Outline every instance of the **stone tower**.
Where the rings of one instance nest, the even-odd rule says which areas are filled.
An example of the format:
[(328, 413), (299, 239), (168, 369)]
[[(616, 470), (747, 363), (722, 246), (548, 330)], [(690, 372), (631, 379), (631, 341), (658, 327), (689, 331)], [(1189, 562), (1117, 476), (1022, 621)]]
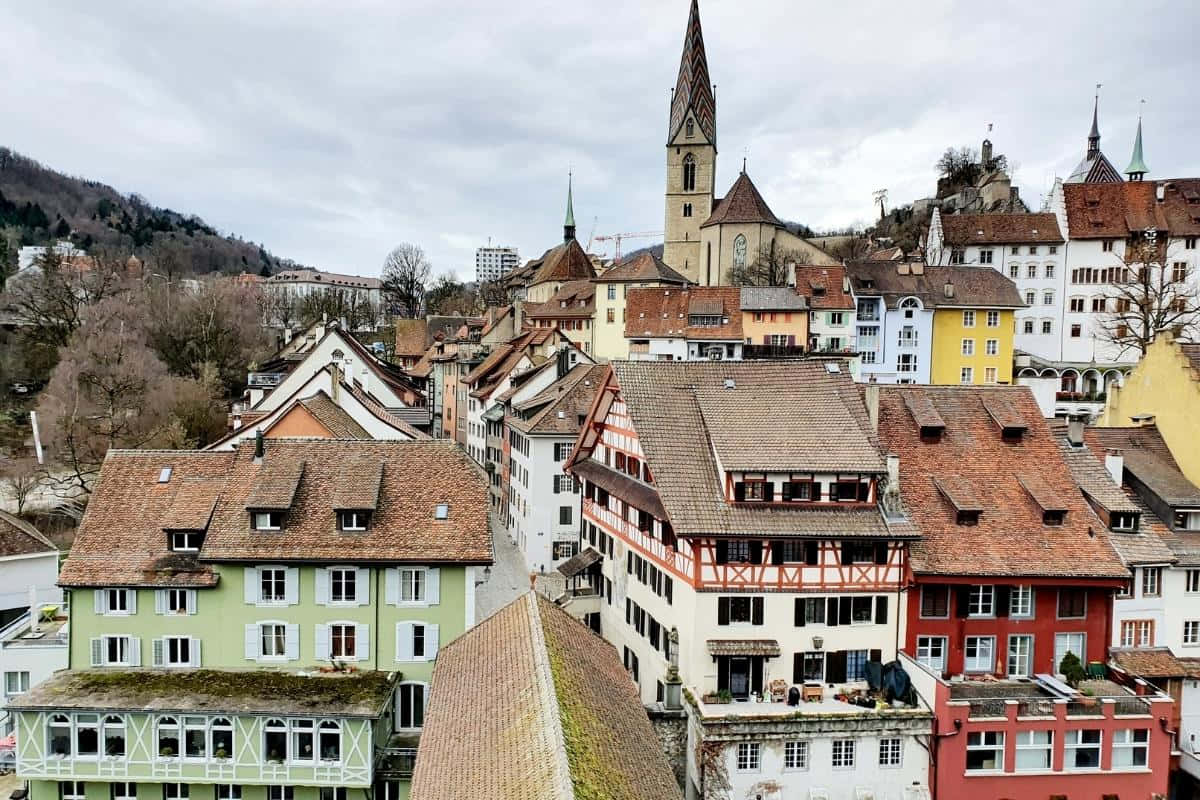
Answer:
[(663, 262), (696, 283), (700, 274), (700, 226), (710, 215), (713, 209), (716, 154), (715, 100), (707, 65), (697, 0), (692, 0), (677, 83), (672, 96), (667, 147), (667, 163)]

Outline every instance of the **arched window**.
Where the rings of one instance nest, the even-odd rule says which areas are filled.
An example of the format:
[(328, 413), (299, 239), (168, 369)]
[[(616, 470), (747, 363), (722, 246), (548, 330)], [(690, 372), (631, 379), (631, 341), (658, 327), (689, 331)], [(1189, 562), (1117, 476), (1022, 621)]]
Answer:
[(104, 755), (110, 757), (121, 757), (126, 755), (124, 718), (116, 715), (109, 715), (104, 718), (103, 727)]
[(683, 191), (694, 191), (696, 179), (696, 165), (694, 156), (690, 153), (683, 158)]
[(75, 753), (76, 757), (97, 757), (99, 750), (99, 716), (95, 714), (78, 714), (75, 719), (76, 727), (76, 748)]
[(340, 762), (341, 740), (340, 742), (341, 730), (340, 725), (337, 721), (325, 720), (320, 723), (318, 735), (318, 749), (320, 760), (324, 762)]
[(744, 235), (740, 234), (734, 239), (733, 250), (733, 264), (735, 268), (745, 268), (746, 264), (746, 259), (747, 241)]
[(694, 136), (694, 123), (693, 119), (689, 118), (686, 122), (685, 129), (686, 137), (691, 138)]
[(211, 751), (214, 757), (218, 759), (233, 758), (233, 727), (229, 718), (217, 718), (212, 721), (210, 729), (211, 735)]
[(283, 720), (276, 719), (269, 719), (266, 724), (264, 730), (264, 752), (267, 760), (272, 762), (283, 763), (287, 756), (287, 727)]
[(48, 727), (49, 735), (49, 753), (58, 756), (71, 756), (71, 721), (66, 715), (57, 714), (52, 716)]
[(158, 753), (160, 758), (176, 758), (180, 752), (180, 730), (178, 720), (173, 717), (161, 717), (157, 723), (158, 746)]
[(904, 313), (904, 317), (908, 319), (913, 318), (915, 310), (919, 309), (920, 306), (918, 301), (913, 298), (906, 298), (899, 303), (899, 307)]

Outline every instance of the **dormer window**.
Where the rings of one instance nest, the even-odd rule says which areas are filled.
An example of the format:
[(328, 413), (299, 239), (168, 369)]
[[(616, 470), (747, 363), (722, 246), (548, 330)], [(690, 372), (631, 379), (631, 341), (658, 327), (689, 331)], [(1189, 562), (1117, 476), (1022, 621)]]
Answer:
[(764, 502), (773, 500), (774, 488), (772, 483), (766, 480), (764, 476), (745, 475), (743, 480), (734, 483), (734, 501), (739, 502)]
[(338, 512), (339, 531), (358, 532), (367, 531), (370, 514), (369, 512), (361, 510), (343, 510)]
[(1066, 513), (1064, 510), (1052, 509), (1050, 510), (1044, 510), (1042, 516), (1043, 524), (1049, 526), (1060, 526), (1064, 524)]
[(276, 531), (281, 530), (282, 524), (282, 512), (274, 511), (265, 511), (261, 512), (253, 512), (251, 516), (253, 529), (264, 531)]
[(831, 485), (831, 500), (842, 502), (852, 502), (865, 501), (869, 490), (869, 485), (861, 482), (857, 478), (853, 479), (840, 479)]
[(1003, 442), (1011, 444), (1020, 443), (1026, 430), (1026, 427), (1003, 427), (1001, 431), (1001, 437)]
[(1196, 531), (1200, 530), (1200, 510), (1191, 510), (1189, 511), (1177, 511), (1174, 515), (1175, 530), (1190, 531)]
[(940, 442), (944, 429), (944, 425), (921, 425), (919, 431), (921, 441), (927, 443), (936, 443)]
[(960, 510), (956, 512), (956, 524), (960, 526), (977, 526), (980, 515), (980, 511), (976, 510)]
[(169, 549), (174, 552), (198, 552), (203, 542), (204, 534), (202, 531), (170, 531), (167, 533)]
[(1110, 516), (1110, 527), (1112, 531), (1133, 532), (1139, 531), (1140, 514), (1133, 512), (1113, 512)]
[(783, 502), (807, 502), (819, 498), (820, 491), (819, 486), (811, 477), (793, 477), (782, 485)]

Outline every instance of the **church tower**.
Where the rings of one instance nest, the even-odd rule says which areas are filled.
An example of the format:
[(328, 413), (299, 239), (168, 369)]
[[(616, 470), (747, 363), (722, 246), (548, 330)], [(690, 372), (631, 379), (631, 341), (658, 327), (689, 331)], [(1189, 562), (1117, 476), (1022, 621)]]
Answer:
[(698, 9), (698, 0), (692, 0), (677, 83), (672, 95), (667, 146), (667, 168), (665, 198), (664, 262), (694, 282), (699, 282), (701, 256), (700, 227), (713, 211), (716, 154), (715, 99), (708, 70)]

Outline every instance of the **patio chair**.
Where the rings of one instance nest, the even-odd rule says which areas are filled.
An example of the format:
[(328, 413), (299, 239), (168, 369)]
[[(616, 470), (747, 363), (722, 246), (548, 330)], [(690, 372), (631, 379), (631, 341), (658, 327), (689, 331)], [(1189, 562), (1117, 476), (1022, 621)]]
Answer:
[(787, 681), (781, 678), (778, 678), (770, 682), (769, 686), (771, 702), (785, 702), (789, 686)]

